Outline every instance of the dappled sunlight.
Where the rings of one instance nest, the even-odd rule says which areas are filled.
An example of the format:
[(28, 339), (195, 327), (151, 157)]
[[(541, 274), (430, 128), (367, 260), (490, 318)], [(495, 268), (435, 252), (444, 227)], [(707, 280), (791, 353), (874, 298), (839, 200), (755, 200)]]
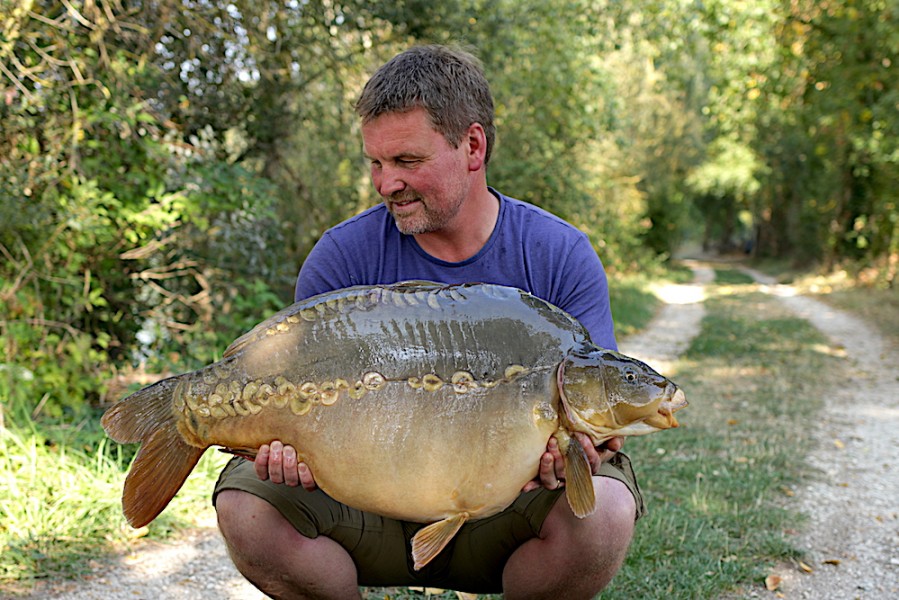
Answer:
[(855, 409), (856, 414), (886, 421), (899, 420), (899, 407), (893, 407), (882, 405), (871, 404), (859, 406)]
[(846, 350), (843, 346), (822, 344), (814, 344), (809, 348), (813, 351), (822, 354), (839, 358), (844, 358), (848, 356)]
[(681, 305), (703, 303), (708, 297), (706, 289), (704, 285), (690, 284), (668, 284), (654, 288), (653, 292), (660, 300), (666, 304)]
[(794, 297), (800, 295), (800, 291), (794, 286), (782, 284), (770, 285), (765, 285), (758, 286), (761, 292), (779, 297), (786, 298)]

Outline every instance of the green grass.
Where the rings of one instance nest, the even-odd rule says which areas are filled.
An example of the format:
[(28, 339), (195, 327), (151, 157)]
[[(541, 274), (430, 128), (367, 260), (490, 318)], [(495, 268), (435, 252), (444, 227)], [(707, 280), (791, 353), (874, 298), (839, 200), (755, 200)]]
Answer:
[(25, 591), (34, 580), (64, 578), (90, 572), (91, 563), (122, 549), (129, 540), (146, 535), (162, 538), (196, 524), (198, 519), (210, 516), (209, 493), (226, 456), (213, 453), (203, 458), (176, 499), (149, 528), (137, 531), (128, 526), (122, 515), (120, 500), (125, 473), (134, 447), (121, 447), (108, 441), (97, 432), (64, 433), (57, 426), (40, 432), (34, 425), (18, 429), (0, 429), (0, 596)]
[(714, 283), (720, 285), (734, 285), (749, 284), (753, 283), (752, 277), (741, 271), (733, 269), (722, 269), (715, 269), (715, 276)]
[(0, 512), (0, 582), (56, 577), (84, 571), (91, 553), (111, 536), (105, 524), (115, 520), (117, 491), (115, 485), (121, 471), (101, 450), (94, 457), (58, 446), (45, 444), (45, 440), (39, 436), (0, 430), (0, 495), (3, 499)]

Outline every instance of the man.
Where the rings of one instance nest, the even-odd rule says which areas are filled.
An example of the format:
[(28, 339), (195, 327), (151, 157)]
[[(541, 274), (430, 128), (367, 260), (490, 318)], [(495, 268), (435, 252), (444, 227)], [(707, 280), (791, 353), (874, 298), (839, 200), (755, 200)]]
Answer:
[[(539, 208), (504, 196), (486, 185), (486, 168), (494, 140), (493, 103), (486, 79), (473, 56), (439, 45), (409, 49), (382, 66), (367, 84), (356, 106), (361, 119), (364, 151), (371, 164), (371, 180), (384, 203), (328, 230), (309, 255), (298, 276), (296, 300), (341, 287), (421, 279), (450, 283), (487, 282), (520, 287), (565, 309), (585, 325), (597, 345), (616, 349), (604, 270), (583, 232)], [(298, 463), (295, 450), (276, 441), (261, 449), (255, 463), (233, 460), (222, 474), (214, 496), (221, 530), (236, 566), (250, 581), (273, 598), (359, 598), (358, 585), (424, 585), (476, 592), (503, 592), (507, 598), (591, 598), (604, 587), (621, 565), (643, 505), (628, 459), (620, 453), (621, 439), (612, 439), (599, 449), (580, 436), (593, 469), (598, 510), (586, 518), (577, 520), (562, 497), (564, 482), (563, 460), (553, 439), (541, 460), (538, 477), (527, 485), (513, 505), (498, 515), (465, 524), (451, 544), (420, 572), (411, 569), (408, 542), (420, 525), (387, 519), (341, 505), (317, 489), (310, 469)]]

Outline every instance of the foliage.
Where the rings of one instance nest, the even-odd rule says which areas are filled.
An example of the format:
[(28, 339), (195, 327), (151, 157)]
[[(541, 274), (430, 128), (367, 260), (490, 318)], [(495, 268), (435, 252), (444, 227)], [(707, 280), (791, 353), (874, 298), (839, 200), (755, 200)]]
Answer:
[(179, 139), (168, 128), (167, 116), (144, 92), (158, 74), (147, 61), (153, 49), (145, 40), (140, 14), (112, 17), (90, 2), (80, 12), (51, 3), (30, 2), (9, 14), (4, 24), (8, 35), (2, 56), (15, 87), (9, 88), (2, 109), (0, 181), (4, 181), (0, 236), (0, 326), (4, 371), (0, 409), (31, 413), (37, 404), (48, 416), (83, 412), (88, 404), (104, 398), (107, 378), (120, 366), (165, 356), (170, 343), (183, 341), (183, 332), (206, 330), (194, 352), (204, 360), (236, 331), (209, 331), (216, 309), (227, 315), (217, 322), (227, 325), (234, 298), (255, 290), (255, 305), (238, 304), (245, 312), (229, 319), (244, 328), (281, 303), (265, 288), (278, 286), (283, 258), (277, 254), (282, 233), (274, 217), (275, 190), (270, 183), (238, 164), (212, 160), (218, 142), (197, 135)]
[(133, 370), (182, 370), (218, 354), (228, 341), (289, 300), (292, 281), (301, 259), (326, 227), (377, 201), (366, 179), (352, 104), (366, 76), (377, 64), (411, 43), (458, 43), (473, 49), (484, 64), (496, 98), (499, 141), (489, 172), (492, 185), (558, 213), (587, 232), (612, 274), (653, 270), (689, 238), (707, 247), (752, 249), (761, 255), (877, 269), (888, 284), (895, 280), (899, 257), (897, 78), (891, 76), (899, 46), (896, 8), (879, 0), (831, 2), (653, 0), (641, 3), (454, 0), (435, 4), (410, 0), (285, 3), (237, 1), (225, 5), (181, 0), (127, 4), (2, 0), (0, 135), (0, 330), (3, 409), (59, 417), (108, 398), (110, 379), (126, 383)]
[[(760, 87), (765, 137), (761, 139), (771, 168), (771, 177), (764, 189), (762, 208), (769, 211), (761, 221), (767, 232), (763, 246), (769, 253), (787, 250), (799, 252), (806, 260), (820, 260), (831, 266), (847, 259), (888, 268), (890, 281), (895, 277), (897, 206), (895, 191), (899, 156), (892, 133), (898, 128), (896, 105), (899, 93), (893, 72), (899, 51), (896, 7), (876, 0), (860, 0), (851, 2), (808, 2), (784, 3), (777, 35), (781, 67)], [(786, 142), (779, 152), (775, 144)]]

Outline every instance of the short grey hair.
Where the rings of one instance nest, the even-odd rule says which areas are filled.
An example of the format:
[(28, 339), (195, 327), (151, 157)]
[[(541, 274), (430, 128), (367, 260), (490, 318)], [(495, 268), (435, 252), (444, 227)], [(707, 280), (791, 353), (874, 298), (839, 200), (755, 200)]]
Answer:
[(420, 107), (425, 109), (435, 130), (442, 134), (450, 145), (457, 149), (472, 123), (479, 123), (484, 129), (487, 141), (485, 163), (489, 160), (495, 140), (494, 105), (490, 89), (479, 60), (471, 54), (458, 48), (438, 45), (415, 46), (397, 55), (378, 69), (366, 84), (354, 108), (364, 124), (386, 113), (403, 113)]

